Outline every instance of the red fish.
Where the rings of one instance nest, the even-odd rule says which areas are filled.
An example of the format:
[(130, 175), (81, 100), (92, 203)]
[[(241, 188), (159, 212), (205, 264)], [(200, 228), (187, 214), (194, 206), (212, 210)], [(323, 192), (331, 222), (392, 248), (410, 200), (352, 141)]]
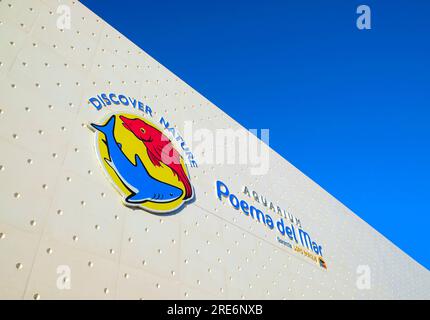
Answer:
[(182, 158), (180, 154), (176, 151), (171, 142), (161, 131), (139, 119), (131, 119), (124, 116), (120, 116), (124, 127), (133, 133), (137, 138), (143, 142), (146, 147), (147, 153), (151, 162), (152, 162), (154, 166), (161, 166), (161, 163), (167, 165), (183, 184), (185, 188), (185, 195), (184, 199), (188, 199), (192, 197), (193, 193), (192, 187), (188, 177), (180, 161)]

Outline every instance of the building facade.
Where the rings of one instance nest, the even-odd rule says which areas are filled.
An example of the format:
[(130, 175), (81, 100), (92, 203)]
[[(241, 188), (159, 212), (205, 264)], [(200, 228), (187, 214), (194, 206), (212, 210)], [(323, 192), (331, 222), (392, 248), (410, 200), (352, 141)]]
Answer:
[[(245, 136), (246, 147), (239, 143), (237, 158), (229, 160), (210, 153), (223, 148), (231, 134), (245, 132), (238, 123), (77, 1), (33, 0), (9, 0), (0, 2), (0, 194), (0, 298), (5, 299), (415, 299), (428, 299), (430, 295), (430, 276), (428, 271), (409, 257), (306, 176), (253, 135)], [(269, 164), (262, 174), (249, 154), (239, 161), (240, 156), (251, 150), (268, 157)]]

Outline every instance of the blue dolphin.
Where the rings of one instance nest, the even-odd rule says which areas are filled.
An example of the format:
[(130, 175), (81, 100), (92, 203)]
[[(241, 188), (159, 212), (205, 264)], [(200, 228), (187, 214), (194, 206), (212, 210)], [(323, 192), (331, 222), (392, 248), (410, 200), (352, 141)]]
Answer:
[(133, 204), (142, 203), (148, 201), (159, 202), (164, 203), (173, 201), (181, 197), (183, 193), (181, 189), (166, 183), (157, 180), (151, 177), (145, 166), (139, 156), (135, 153), (135, 164), (132, 163), (123, 152), (121, 144), (117, 142), (114, 135), (115, 121), (114, 115), (109, 118), (108, 122), (104, 125), (91, 124), (92, 127), (105, 135), (103, 141), (108, 147), (109, 159), (105, 158), (104, 160), (115, 172), (126, 187), (130, 190), (131, 194), (125, 199), (126, 203)]

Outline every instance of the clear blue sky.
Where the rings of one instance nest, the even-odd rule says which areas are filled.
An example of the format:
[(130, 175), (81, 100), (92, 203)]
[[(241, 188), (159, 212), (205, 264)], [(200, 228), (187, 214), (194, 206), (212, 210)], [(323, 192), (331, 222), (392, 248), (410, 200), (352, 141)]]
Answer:
[[(270, 128), (270, 144), (273, 148), (421, 264), (430, 269), (429, 231), (430, 223), (430, 123), (430, 1), (413, 0), (391, 1), (308, 0), (222, 1), (191, 0), (141, 1), (124, 0), (118, 1), (82, 0), (84, 4), (247, 128)], [(372, 30), (360, 31), (355, 27), (356, 7), (361, 4), (368, 4), (372, 10)]]

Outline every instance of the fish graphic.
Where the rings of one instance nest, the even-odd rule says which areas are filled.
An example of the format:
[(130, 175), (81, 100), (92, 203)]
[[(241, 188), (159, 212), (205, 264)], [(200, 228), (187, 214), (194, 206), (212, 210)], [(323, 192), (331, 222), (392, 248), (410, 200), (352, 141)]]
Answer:
[(105, 138), (103, 141), (107, 146), (110, 159), (104, 158), (104, 161), (112, 168), (123, 183), (130, 190), (131, 194), (125, 199), (126, 203), (133, 204), (138, 204), (149, 201), (164, 203), (173, 201), (181, 197), (183, 193), (181, 189), (153, 178), (149, 173), (139, 156), (135, 153), (135, 163), (131, 162), (122, 150), (122, 145), (116, 141), (114, 134), (115, 122), (116, 117), (112, 115), (105, 125), (91, 124), (92, 128), (104, 134)]
[(145, 144), (149, 158), (154, 166), (161, 166), (161, 162), (167, 165), (183, 184), (185, 188), (185, 195), (184, 200), (191, 198), (193, 195), (193, 190), (189, 178), (184, 169), (180, 161), (181, 155), (176, 151), (171, 142), (162, 132), (140, 119), (131, 119), (124, 116), (118, 116), (123, 122), (123, 126), (130, 131), (140, 140)]

